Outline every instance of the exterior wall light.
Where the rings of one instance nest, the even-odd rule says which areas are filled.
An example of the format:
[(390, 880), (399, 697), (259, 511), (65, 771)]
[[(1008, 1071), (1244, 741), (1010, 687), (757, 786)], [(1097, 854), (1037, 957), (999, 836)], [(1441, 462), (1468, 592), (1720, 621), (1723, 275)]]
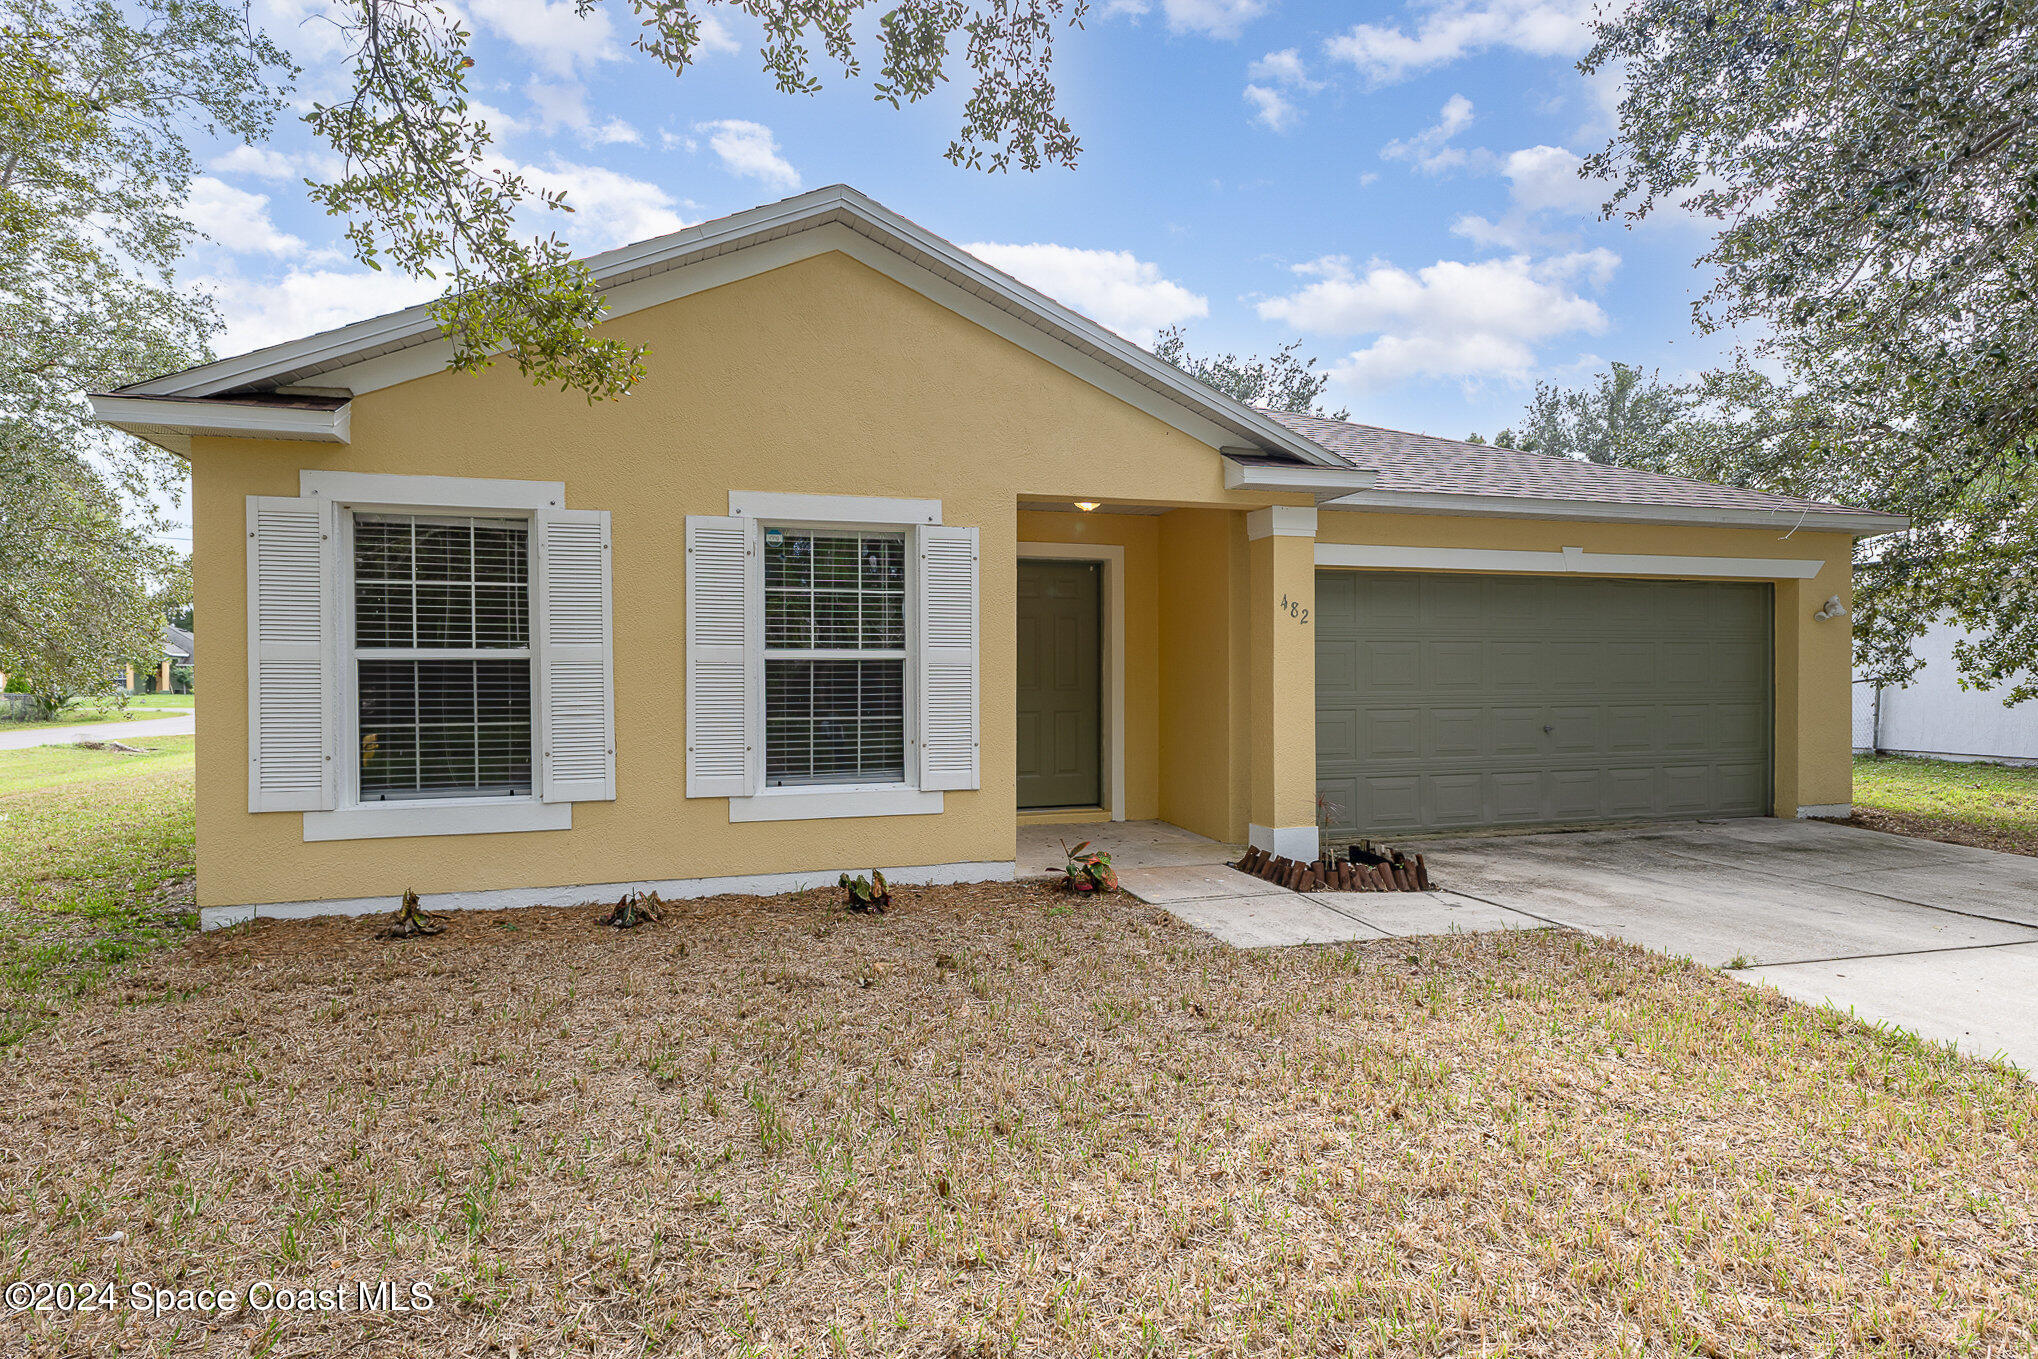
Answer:
[(1821, 609), (1815, 612), (1813, 616), (1815, 621), (1826, 621), (1833, 618), (1844, 618), (1849, 616), (1848, 610), (1842, 603), (1839, 597), (1836, 595), (1829, 598)]
[(1075, 503), (1077, 509), (1084, 512), (1092, 512), (1098, 509), (1101, 502), (1089, 501), (1080, 501)]

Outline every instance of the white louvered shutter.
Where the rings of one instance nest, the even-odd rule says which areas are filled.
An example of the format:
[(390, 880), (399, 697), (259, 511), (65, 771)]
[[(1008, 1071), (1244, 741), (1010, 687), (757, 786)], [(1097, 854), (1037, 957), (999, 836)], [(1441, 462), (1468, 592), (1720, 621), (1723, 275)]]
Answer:
[(979, 788), (978, 569), (978, 531), (974, 528), (924, 526), (918, 529), (920, 650), (919, 786), (925, 791)]
[(607, 511), (543, 510), (536, 517), (538, 571), (537, 654), (539, 666), (540, 716), (538, 727), (541, 799), (547, 802), (602, 801), (615, 799), (610, 542), (610, 517)]
[(335, 806), (335, 781), (329, 702), (334, 680), (329, 670), (329, 504), (320, 498), (247, 497), (247, 604), (249, 631), (249, 811), (258, 812), (329, 810)]
[(688, 516), (686, 524), (686, 732), (688, 797), (743, 797), (755, 792), (751, 779), (749, 601), (752, 584), (752, 521), (740, 517)]

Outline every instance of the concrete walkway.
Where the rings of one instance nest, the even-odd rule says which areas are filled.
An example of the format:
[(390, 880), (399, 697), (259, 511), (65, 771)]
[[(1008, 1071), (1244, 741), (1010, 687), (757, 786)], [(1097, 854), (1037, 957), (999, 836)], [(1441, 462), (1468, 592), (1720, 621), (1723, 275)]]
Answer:
[(1518, 928), (1542, 928), (1547, 923), (1522, 913), (1444, 891), (1425, 893), (1295, 893), (1228, 867), (1244, 847), (1211, 840), (1158, 821), (1021, 826), (1017, 868), (1021, 877), (1050, 875), (1063, 864), (1062, 845), (1089, 839), (1110, 852), (1124, 889), (1139, 899), (1162, 907), (1183, 921), (1237, 947), (1273, 947)]
[(1824, 823), (1752, 819), (1559, 834), (1500, 835), (1425, 843), (1433, 878), (1457, 892), (1588, 932), (1627, 940), (1729, 970), (1729, 974), (1812, 1003), (1830, 1003), (1870, 1022), (1895, 1025), (1985, 1057), (2005, 1057), (2027, 1070), (2038, 1070), (2038, 859)]
[(195, 733), (195, 711), (167, 717), (106, 722), (69, 726), (38, 727), (0, 733), (0, 750), (14, 750), (46, 745), (66, 745), (81, 741), (118, 741), (130, 743), (137, 738), (191, 735)]

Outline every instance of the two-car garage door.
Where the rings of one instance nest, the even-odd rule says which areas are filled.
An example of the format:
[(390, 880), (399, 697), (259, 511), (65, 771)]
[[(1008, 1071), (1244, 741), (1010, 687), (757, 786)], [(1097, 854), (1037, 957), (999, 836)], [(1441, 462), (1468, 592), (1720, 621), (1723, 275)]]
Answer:
[(1768, 812), (1771, 786), (1771, 596), (1768, 584), (1324, 570), (1317, 577), (1317, 764), (1319, 793), (1339, 808), (1326, 816), (1330, 830), (1344, 834)]

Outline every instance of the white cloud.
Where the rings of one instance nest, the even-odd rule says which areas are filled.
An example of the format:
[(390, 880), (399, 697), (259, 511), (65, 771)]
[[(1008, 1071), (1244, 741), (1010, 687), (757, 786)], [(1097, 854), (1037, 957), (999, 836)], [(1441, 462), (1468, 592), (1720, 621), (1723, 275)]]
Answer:
[(1436, 174), (1466, 165), (1472, 154), (1449, 143), (1473, 121), (1474, 107), (1471, 101), (1461, 94), (1453, 94), (1441, 108), (1437, 123), (1410, 138), (1392, 141), (1382, 147), (1380, 154), (1385, 159), (1410, 161), (1425, 173)]
[(1576, 214), (1596, 212), (1607, 191), (1598, 180), (1579, 177), (1583, 159), (1565, 148), (1541, 144), (1509, 153), (1500, 170), (1510, 183), (1510, 194), (1514, 203), (1526, 212), (1553, 211)]
[(238, 253), (285, 254), (304, 250), (304, 241), (278, 229), (270, 217), (268, 196), (241, 190), (211, 176), (200, 176), (192, 182), (186, 213), (197, 228), (220, 247)]
[(554, 156), (543, 164), (510, 165), (536, 189), (564, 191), (574, 212), (565, 216), (534, 208), (526, 214), (540, 229), (557, 231), (579, 250), (598, 251), (679, 231), (687, 223), (677, 210), (683, 205), (659, 185), (600, 166), (577, 164)]
[(250, 146), (243, 144), (208, 162), (208, 168), (219, 173), (243, 174), (268, 179), (293, 178), (298, 173), (291, 158), (271, 148)]
[(643, 139), (635, 127), (620, 118), (611, 118), (608, 122), (590, 131), (590, 139), (597, 144), (624, 144), (641, 145)]
[(1244, 86), (1243, 96), (1254, 108), (1254, 116), (1256, 120), (1276, 132), (1286, 131), (1299, 121), (1300, 109), (1275, 88), (1255, 83)]
[(1348, 63), (1376, 83), (1388, 83), (1492, 48), (1509, 48), (1540, 56), (1577, 56), (1590, 47), (1589, 23), (1594, 0), (1428, 0), (1415, 6), (1420, 18), (1410, 27), (1359, 24), (1325, 42), (1327, 55)]
[(524, 50), (536, 64), (561, 77), (621, 54), (610, 19), (599, 7), (583, 15), (570, 0), (467, 0), (467, 7), (481, 24)]
[(483, 100), (468, 99), (468, 113), (470, 120), (485, 125), (493, 141), (498, 144), (508, 138), (528, 129), (529, 123)]
[(1297, 48), (1288, 48), (1268, 53), (1254, 62), (1248, 70), (1249, 77), (1256, 81), (1279, 85), (1312, 93), (1323, 89), (1325, 83), (1311, 78)]
[(1157, 265), (1142, 261), (1126, 251), (1092, 250), (1045, 243), (1019, 244), (977, 242), (961, 248), (1034, 287), (1067, 306), (1140, 343), (1150, 343), (1159, 329), (1208, 314), (1208, 300), (1164, 276)]
[[(1214, 38), (1236, 39), (1245, 25), (1266, 12), (1267, 0), (1159, 0), (1170, 31), (1181, 33), (1197, 33)], [(1105, 17), (1121, 15), (1136, 18), (1150, 13), (1153, 8), (1152, 0), (1111, 0), (1104, 8)]]
[(1580, 284), (1603, 288), (1620, 258), (1604, 248), (1538, 260), (1525, 255), (1478, 262), (1442, 261), (1412, 273), (1378, 260), (1358, 270), (1344, 257), (1326, 257), (1298, 267), (1295, 272), (1311, 280), (1295, 293), (1262, 301), (1257, 308), (1260, 317), (1316, 334), (1373, 336), (1371, 343), (1330, 366), (1337, 381), (1362, 390), (1409, 378), (1500, 379), (1522, 382), (1535, 367), (1537, 343), (1571, 332), (1601, 333), (1608, 321), (1598, 304), (1576, 291)]
[(709, 145), (729, 172), (738, 176), (756, 179), (768, 185), (788, 190), (797, 189), (802, 181), (799, 172), (782, 156), (774, 134), (768, 126), (747, 120), (725, 119), (695, 124), (695, 130), (707, 136)]
[(244, 353), (427, 301), (438, 295), (442, 284), (411, 278), (396, 270), (362, 271), (325, 270), (293, 270), (279, 278), (250, 278), (231, 273), (196, 280), (199, 286), (215, 295), (227, 324), (215, 347), (225, 356)]
[(697, 54), (732, 54), (741, 50), (741, 46), (723, 21), (715, 15), (701, 15)]
[(542, 130), (548, 133), (564, 128), (586, 133), (592, 126), (592, 119), (587, 107), (587, 88), (577, 81), (548, 82), (533, 78), (524, 85), (524, 92), (537, 114)]

